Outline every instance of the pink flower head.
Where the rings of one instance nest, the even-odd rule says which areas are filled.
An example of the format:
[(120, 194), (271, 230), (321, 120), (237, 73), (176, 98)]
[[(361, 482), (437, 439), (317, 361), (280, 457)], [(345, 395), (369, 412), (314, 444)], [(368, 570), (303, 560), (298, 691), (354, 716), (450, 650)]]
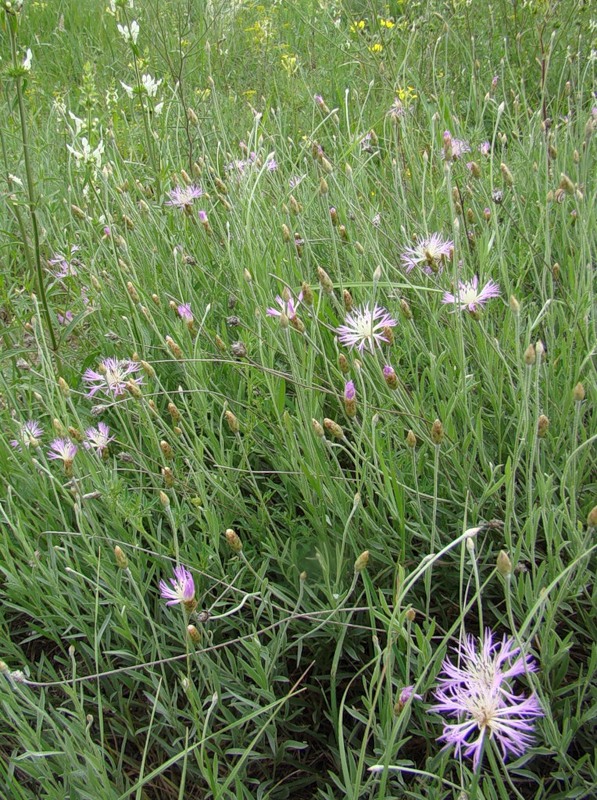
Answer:
[(64, 438), (57, 438), (50, 444), (50, 448), (48, 452), (48, 458), (51, 460), (61, 460), (66, 464), (71, 464), (79, 448), (71, 440)]
[(207, 223), (208, 221), (208, 216), (205, 210), (199, 210), (198, 215), (199, 221), (203, 224)]
[(382, 343), (389, 342), (384, 333), (384, 329), (394, 327), (397, 323), (384, 308), (376, 305), (372, 312), (368, 304), (362, 307), (355, 308), (345, 316), (345, 324), (338, 327), (337, 331), (340, 342), (350, 347), (356, 347), (361, 353), (367, 345), (373, 354), (376, 345), (381, 347)]
[(443, 662), (443, 671), (435, 697), (438, 703), (430, 709), (456, 718), (458, 722), (444, 723), (443, 733), (440, 737), (448, 747), (454, 745), (456, 755), (473, 756), (473, 769), (478, 767), (486, 738), (492, 738), (500, 748), (504, 759), (511, 753), (520, 757), (532, 742), (533, 719), (543, 714), (536, 696), (532, 693), (528, 698), (512, 692), (511, 683), (513, 678), (535, 670), (535, 664), (529, 656), (523, 654), (513, 640), (504, 636), (501, 642), (494, 642), (492, 633), (488, 628), (480, 642), (479, 652), (474, 638), (470, 636), (456, 649), (457, 667), (447, 659)]
[(39, 446), (39, 440), (44, 431), (40, 424), (34, 420), (29, 420), (21, 425), (18, 435), (18, 438), (10, 441), (10, 446), (21, 451), (24, 446), (26, 448)]
[(414, 693), (414, 685), (410, 685), (403, 688), (399, 696), (399, 703), (404, 705), (412, 698), (420, 700), (422, 699), (422, 695)]
[(453, 310), (467, 310), (472, 313), (477, 312), (488, 300), (500, 296), (500, 290), (498, 284), (490, 280), (487, 283), (479, 292), (478, 287), (478, 277), (474, 276), (470, 282), (458, 282), (459, 291), (457, 295), (447, 292), (444, 293), (442, 302), (445, 304), (453, 304), (458, 307)]
[(344, 399), (349, 402), (354, 400), (356, 397), (356, 392), (355, 387), (353, 381), (349, 381), (345, 384), (344, 395)]
[(165, 204), (186, 210), (190, 210), (194, 200), (199, 198), (204, 194), (204, 190), (200, 187), (196, 185), (189, 185), (191, 186), (175, 187), (169, 193), (170, 199)]
[(102, 456), (110, 442), (114, 440), (115, 437), (109, 435), (110, 431), (108, 425), (100, 421), (97, 426), (86, 429), (85, 434), (86, 439), (83, 443), (84, 448), (88, 450), (94, 450), (98, 455)]
[[(113, 358), (106, 358), (100, 364), (98, 371), (87, 369), (82, 377), (89, 390), (86, 396), (91, 398), (99, 391), (115, 397), (123, 395), (126, 391), (126, 379), (140, 370), (140, 365), (135, 362), (126, 360), (120, 360)], [(139, 386), (142, 382), (142, 378), (138, 377), (131, 380)]]
[(434, 233), (427, 237), (418, 237), (414, 247), (406, 247), (401, 256), (401, 259), (407, 273), (413, 270), (415, 267), (420, 266), (424, 273), (428, 275), (438, 274), (442, 271), (444, 262), (452, 257), (454, 245), (453, 241), (449, 240), (444, 240), (439, 233)]
[(486, 156), (489, 155), (491, 148), (490, 142), (489, 141), (485, 141), (479, 145), (479, 150), (481, 154)]
[(57, 312), (57, 320), (60, 325), (68, 325), (73, 321), (74, 317), (73, 312), (69, 310), (67, 310), (64, 315)]
[(166, 605), (170, 606), (182, 603), (188, 608), (195, 603), (195, 587), (193, 578), (190, 572), (183, 566), (177, 566), (174, 570), (174, 578), (169, 579), (173, 588), (170, 588), (164, 580), (161, 580), (159, 585), (162, 598), (167, 600)]
[(471, 148), (467, 141), (457, 138), (452, 138), (450, 131), (445, 131), (443, 137), (443, 153), (442, 157), (447, 160), (456, 160), (462, 157), (465, 153), (470, 152)]
[(180, 318), (186, 322), (191, 324), (194, 320), (194, 317), (192, 313), (190, 304), (181, 304), (177, 306), (177, 312)]
[[(69, 276), (76, 276), (78, 273), (77, 267), (82, 263), (76, 258), (70, 260), (60, 252), (54, 254), (50, 260), (49, 258), (47, 263), (52, 266), (59, 266), (59, 269), (52, 271), (53, 276), (60, 279)], [(81, 249), (78, 245), (71, 245), (71, 256), (72, 256)]]
[(278, 168), (278, 163), (274, 157), (271, 157), (266, 161), (265, 166), (268, 171), (276, 171)]
[(301, 291), (295, 303), (290, 295), (287, 301), (280, 296), (276, 296), (275, 300), (280, 305), (281, 310), (271, 307), (267, 309), (266, 313), (268, 316), (279, 317), (283, 314), (290, 320), (295, 319), (298, 307), (302, 301), (303, 295), (302, 291)]

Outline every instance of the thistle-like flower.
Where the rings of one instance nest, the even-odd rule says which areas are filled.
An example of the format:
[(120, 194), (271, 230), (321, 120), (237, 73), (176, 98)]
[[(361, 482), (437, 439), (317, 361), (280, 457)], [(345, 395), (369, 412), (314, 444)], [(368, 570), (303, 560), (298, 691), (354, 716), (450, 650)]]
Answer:
[(196, 605), (195, 596), (195, 587), (193, 578), (191, 574), (182, 564), (174, 569), (174, 578), (169, 579), (173, 588), (170, 588), (164, 580), (161, 580), (159, 585), (160, 589), (161, 597), (167, 601), (165, 605), (170, 606), (182, 603), (187, 611), (193, 611)]
[(303, 293), (301, 290), (296, 301), (289, 295), (287, 301), (278, 295), (275, 299), (280, 307), (280, 310), (273, 307), (268, 308), (265, 313), (269, 316), (276, 317), (286, 316), (288, 320), (293, 320), (296, 316), (298, 307), (302, 301), (303, 297)]
[(414, 247), (407, 247), (403, 252), (401, 258), (407, 273), (413, 270), (415, 267), (420, 266), (425, 274), (430, 275), (441, 273), (445, 261), (451, 258), (453, 251), (454, 245), (453, 241), (443, 239), (440, 234), (434, 233), (427, 237), (418, 237)]
[(338, 327), (337, 331), (340, 342), (350, 347), (356, 347), (361, 353), (367, 345), (373, 354), (375, 347), (389, 342), (383, 329), (395, 327), (397, 323), (384, 308), (376, 305), (371, 312), (369, 305), (361, 307), (355, 307), (352, 312), (348, 313), (345, 318), (345, 324)]
[(38, 447), (40, 438), (43, 434), (43, 429), (37, 421), (29, 420), (22, 424), (18, 434), (18, 438), (10, 441), (10, 446), (21, 451), (23, 447)]
[(204, 194), (204, 190), (199, 186), (194, 184), (187, 186), (177, 186), (169, 192), (170, 200), (166, 201), (165, 205), (173, 206), (185, 210), (190, 210), (193, 202)]
[(71, 440), (64, 438), (57, 438), (50, 444), (50, 448), (48, 452), (48, 458), (51, 460), (61, 460), (64, 462), (65, 468), (71, 465), (78, 450), (78, 447)]
[(186, 303), (187, 304), (179, 304), (177, 307), (177, 312), (180, 318), (187, 323), (193, 323), (194, 319), (190, 304)]
[(474, 276), (470, 282), (458, 282), (459, 289), (457, 295), (445, 291), (442, 301), (445, 304), (453, 304), (457, 307), (453, 310), (467, 310), (472, 314), (477, 313), (480, 309), (488, 300), (500, 296), (500, 290), (498, 284), (490, 279), (480, 291), (478, 288), (478, 277)]
[[(98, 391), (117, 397), (125, 394), (127, 387), (127, 380), (129, 376), (139, 371), (141, 367), (137, 362), (112, 358), (106, 358), (100, 364), (98, 371), (87, 369), (82, 377), (89, 390), (86, 397), (93, 397)], [(142, 383), (142, 377), (129, 379), (138, 386)]]
[(535, 694), (527, 697), (513, 693), (511, 686), (512, 679), (522, 674), (534, 671), (536, 667), (532, 659), (523, 653), (514, 641), (504, 636), (501, 642), (494, 641), (493, 634), (488, 628), (477, 649), (474, 637), (470, 636), (455, 650), (458, 660), (457, 667), (447, 658), (443, 664), (443, 675), (439, 680), (439, 687), (435, 693), (437, 704), (429, 709), (458, 718), (459, 722), (445, 723), (441, 739), (449, 746), (454, 745), (456, 755), (472, 756), (474, 769), (478, 768), (486, 739), (493, 739), (499, 747), (504, 761), (510, 753), (520, 757), (532, 742), (533, 719), (543, 714)]
[(93, 450), (101, 457), (111, 441), (113, 441), (115, 437), (110, 435), (109, 426), (102, 422), (99, 422), (97, 427), (91, 427), (85, 430), (85, 439), (83, 443), (84, 448), (88, 450)]

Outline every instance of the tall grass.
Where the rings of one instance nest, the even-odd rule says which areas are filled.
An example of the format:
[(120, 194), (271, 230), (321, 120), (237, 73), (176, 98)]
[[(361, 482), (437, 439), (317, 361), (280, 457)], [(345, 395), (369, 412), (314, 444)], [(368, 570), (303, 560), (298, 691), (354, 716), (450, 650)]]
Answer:
[[(595, 255), (595, 25), (589, 5), (577, 2), (478, 3), (216, 2), (76, 3), (5, 3), (1, 64), (10, 63), (9, 30), (15, 31), (18, 59), (3, 71), (2, 158), (3, 167), (0, 400), (2, 701), (1, 780), (6, 798), (276, 798), (591, 797), (597, 782), (592, 756), (595, 692), (595, 340), (593, 278)], [(515, 690), (541, 704), (530, 747), (506, 760), (489, 738), (479, 768), (439, 740), (447, 720), (432, 709), (443, 664), (470, 635), (483, 638), (487, 629), (512, 640), (537, 668), (521, 676)], [(398, 323), (361, 350), (343, 345), (337, 329), (361, 310), (379, 305)], [(166, 605), (159, 588), (179, 565), (191, 571), (197, 604)], [(408, 249), (437, 232), (451, 254), (407, 268)], [(499, 284), (500, 296), (460, 311), (459, 303), (473, 277)], [(107, 357), (129, 364), (121, 390), (98, 390)], [(78, 445), (74, 458), (47, 458), (56, 438)], [(174, 189), (203, 189), (184, 209), (171, 204)], [(101, 421), (114, 439), (98, 453), (93, 447)], [(24, 149), (17, 93), (21, 93), (30, 148)], [(44, 428), (38, 436), (21, 432), (29, 419)], [(25, 153), (29, 153), (32, 183), (27, 189)], [(30, 47), (31, 69), (20, 68)]]

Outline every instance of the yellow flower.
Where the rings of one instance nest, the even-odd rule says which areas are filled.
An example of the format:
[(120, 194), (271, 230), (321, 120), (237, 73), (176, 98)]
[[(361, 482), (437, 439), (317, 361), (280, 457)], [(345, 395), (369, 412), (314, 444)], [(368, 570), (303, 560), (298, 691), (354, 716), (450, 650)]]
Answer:
[(384, 46), (380, 43), (376, 43), (368, 47), (368, 49), (373, 53), (378, 53), (382, 52)]
[(350, 28), (350, 32), (353, 33), (357, 33), (360, 31), (364, 30), (366, 23), (364, 20), (359, 20), (351, 24)]
[(289, 76), (294, 75), (298, 69), (297, 56), (291, 56), (287, 54), (283, 54), (281, 58), (281, 64), (283, 68)]
[(386, 19), (380, 18), (379, 21), (380, 26), (389, 29), (391, 29), (395, 27), (395, 22), (390, 19)]

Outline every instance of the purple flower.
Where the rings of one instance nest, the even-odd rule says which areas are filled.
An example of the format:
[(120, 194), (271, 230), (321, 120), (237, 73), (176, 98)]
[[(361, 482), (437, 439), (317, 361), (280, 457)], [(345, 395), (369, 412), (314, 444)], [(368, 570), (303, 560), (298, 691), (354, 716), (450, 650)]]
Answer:
[(194, 200), (199, 198), (204, 194), (204, 190), (200, 187), (196, 185), (192, 185), (183, 187), (177, 186), (169, 192), (170, 200), (166, 201), (165, 205), (175, 206), (184, 210), (190, 210)]
[[(127, 389), (126, 378), (140, 370), (140, 365), (135, 362), (106, 357), (100, 364), (97, 371), (87, 369), (82, 377), (89, 389), (87, 397), (93, 397), (99, 390), (105, 394), (117, 397), (123, 395)], [(142, 378), (132, 378), (133, 382), (139, 386), (142, 382)]]
[(183, 603), (187, 609), (195, 605), (195, 587), (193, 578), (190, 572), (183, 566), (179, 566), (174, 569), (174, 578), (169, 579), (173, 588), (170, 588), (164, 580), (160, 581), (159, 588), (160, 586), (161, 597), (167, 600), (166, 605), (170, 606)]
[(470, 152), (471, 148), (468, 142), (464, 140), (452, 137), (450, 131), (444, 131), (443, 140), (443, 158), (447, 160), (457, 160), (465, 153)]
[(290, 189), (295, 189), (303, 180), (306, 176), (307, 175), (304, 175), (300, 176), (294, 176), (290, 178), (288, 182), (289, 184)]
[(71, 440), (63, 438), (57, 438), (50, 444), (50, 448), (48, 452), (48, 458), (51, 460), (62, 460), (65, 465), (70, 465), (72, 462), (78, 450), (78, 447)]
[(355, 387), (353, 381), (349, 381), (345, 384), (344, 395), (344, 399), (349, 402), (354, 400), (356, 397), (356, 392)]
[(400, 693), (398, 702), (402, 705), (404, 705), (412, 698), (420, 700), (422, 699), (422, 695), (414, 693), (414, 685), (410, 685), (403, 688)]
[(109, 435), (109, 428), (104, 422), (99, 422), (97, 428), (91, 427), (85, 430), (86, 439), (83, 443), (84, 449), (93, 450), (99, 455), (102, 456), (110, 442), (114, 440), (115, 437)]
[(268, 171), (276, 171), (278, 168), (278, 163), (274, 157), (271, 157), (266, 161), (265, 166)]
[(454, 245), (453, 241), (449, 240), (444, 240), (438, 233), (434, 233), (427, 237), (418, 237), (414, 247), (406, 247), (401, 256), (402, 261), (407, 273), (419, 265), (425, 274), (431, 275), (439, 273), (443, 268), (443, 262), (452, 256)]
[(69, 310), (67, 310), (64, 315), (57, 312), (57, 319), (60, 325), (66, 325), (73, 321), (74, 317), (73, 312)]
[(533, 729), (532, 719), (543, 714), (535, 694), (526, 697), (515, 694), (511, 687), (512, 679), (522, 674), (534, 671), (536, 666), (530, 657), (522, 654), (520, 649), (513, 640), (504, 636), (501, 642), (494, 642), (492, 633), (488, 628), (480, 642), (480, 652), (477, 651), (474, 637), (470, 636), (456, 649), (458, 665), (454, 666), (447, 658), (443, 663), (443, 673), (446, 677), (440, 677), (435, 697), (438, 703), (429, 709), (458, 718), (459, 722), (445, 723), (441, 739), (449, 746), (454, 745), (456, 755), (472, 756), (474, 770), (478, 767), (486, 738), (492, 738), (500, 748), (504, 760), (511, 753), (518, 756), (523, 754), (532, 741), (531, 733)]
[(472, 313), (477, 312), (489, 299), (497, 297), (501, 294), (498, 284), (490, 280), (487, 283), (479, 292), (478, 287), (478, 279), (475, 275), (470, 282), (458, 282), (459, 291), (457, 295), (447, 292), (444, 293), (442, 302), (445, 304), (454, 304), (458, 307), (453, 310), (467, 310)]
[(10, 441), (10, 445), (14, 448), (20, 450), (24, 447), (29, 448), (30, 446), (35, 447), (39, 446), (39, 440), (44, 431), (40, 424), (37, 421), (29, 420), (22, 424), (18, 434), (18, 438)]
[(350, 347), (357, 347), (361, 353), (367, 344), (373, 354), (376, 345), (381, 347), (382, 343), (387, 343), (388, 340), (384, 333), (384, 329), (394, 327), (397, 323), (384, 308), (376, 305), (372, 312), (368, 305), (355, 309), (346, 315), (345, 324), (338, 327), (337, 331), (340, 342)]
[(179, 317), (183, 320), (188, 323), (192, 323), (194, 321), (194, 317), (192, 313), (190, 304), (181, 304), (177, 306), (177, 310)]
[[(76, 267), (80, 265), (80, 261), (76, 258), (69, 261), (67, 257), (61, 253), (57, 252), (53, 256), (47, 263), (52, 266), (58, 266), (61, 268), (50, 272), (53, 276), (60, 279), (69, 276), (75, 276), (79, 273)], [(71, 256), (75, 254), (81, 248), (77, 245), (71, 245)]]
[(489, 141), (485, 141), (479, 145), (479, 150), (481, 154), (487, 156), (490, 152), (491, 146)]
[(205, 210), (199, 210), (198, 215), (199, 221), (203, 224), (207, 223), (208, 222), (208, 218), (207, 214)]
[(303, 298), (303, 294), (301, 291), (295, 303), (290, 295), (286, 301), (280, 295), (276, 296), (275, 300), (280, 305), (281, 310), (271, 307), (267, 309), (266, 314), (269, 316), (280, 317), (283, 313), (290, 321), (296, 317), (297, 310)]

